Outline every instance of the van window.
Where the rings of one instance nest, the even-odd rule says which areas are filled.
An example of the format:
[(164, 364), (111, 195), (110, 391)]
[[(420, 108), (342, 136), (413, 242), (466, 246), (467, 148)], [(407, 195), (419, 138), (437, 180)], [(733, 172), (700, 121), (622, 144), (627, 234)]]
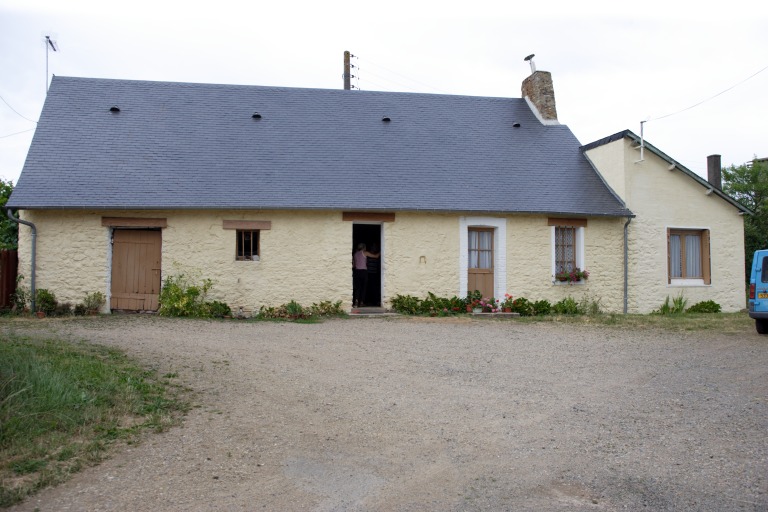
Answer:
[(763, 283), (768, 283), (768, 256), (764, 256), (762, 260), (761, 281)]

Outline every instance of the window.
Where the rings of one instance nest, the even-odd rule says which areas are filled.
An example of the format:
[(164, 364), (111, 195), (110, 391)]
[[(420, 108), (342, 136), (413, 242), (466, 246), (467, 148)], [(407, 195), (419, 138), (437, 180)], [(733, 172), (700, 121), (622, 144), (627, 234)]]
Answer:
[[(668, 229), (668, 282), (674, 284), (673, 281), (686, 280), (691, 284), (710, 284), (709, 230), (676, 229)], [(681, 284), (685, 283), (677, 281)]]
[(260, 258), (260, 231), (271, 230), (271, 221), (253, 220), (223, 220), (223, 229), (228, 230), (234, 230), (236, 233), (236, 253), (235, 257), (236, 261), (258, 261)]
[(569, 226), (557, 226), (555, 229), (555, 273), (566, 272), (570, 272), (578, 266), (576, 260), (576, 228)]
[(552, 259), (552, 275), (564, 272), (570, 272), (577, 268), (584, 270), (584, 231), (587, 224), (587, 219), (582, 219), (549, 218), (548, 224), (552, 229), (552, 246), (553, 250)]
[(237, 230), (236, 233), (237, 244), (236, 253), (236, 260), (241, 261), (254, 261), (259, 259), (259, 231)]
[(762, 283), (768, 283), (768, 256), (764, 257), (763, 257), (762, 261), (761, 280)]
[(469, 252), (468, 256), (470, 269), (493, 269), (493, 228), (469, 228)]

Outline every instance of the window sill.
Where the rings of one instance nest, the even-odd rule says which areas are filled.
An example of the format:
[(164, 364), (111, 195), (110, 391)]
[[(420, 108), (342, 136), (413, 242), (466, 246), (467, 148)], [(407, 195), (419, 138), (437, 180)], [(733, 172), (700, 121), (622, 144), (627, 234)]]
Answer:
[(565, 286), (574, 285), (581, 286), (586, 285), (586, 280), (574, 281), (576, 282), (562, 281), (554, 280), (553, 279), (552, 284), (556, 286)]
[(257, 256), (250, 259), (236, 259), (235, 262), (238, 263), (247, 263), (260, 261), (260, 257), (258, 256)]
[(673, 287), (696, 287), (711, 286), (706, 284), (703, 279), (672, 279), (668, 286)]

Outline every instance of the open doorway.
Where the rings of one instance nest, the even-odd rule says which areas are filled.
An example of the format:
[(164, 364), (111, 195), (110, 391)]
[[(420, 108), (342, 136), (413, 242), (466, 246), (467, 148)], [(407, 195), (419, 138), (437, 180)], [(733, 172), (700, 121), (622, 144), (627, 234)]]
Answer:
[(352, 253), (354, 253), (359, 243), (365, 244), (368, 251), (374, 253), (380, 253), (380, 258), (367, 258), (367, 267), (368, 271), (364, 297), (364, 305), (371, 307), (381, 307), (381, 259), (383, 255), (381, 253), (381, 224), (353, 224), (353, 228)]

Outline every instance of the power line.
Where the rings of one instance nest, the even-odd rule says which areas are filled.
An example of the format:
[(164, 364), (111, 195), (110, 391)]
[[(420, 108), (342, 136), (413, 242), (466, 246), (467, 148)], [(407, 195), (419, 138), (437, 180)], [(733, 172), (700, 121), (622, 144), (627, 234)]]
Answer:
[[(433, 90), (439, 93), (448, 94), (448, 93), (423, 82), (414, 79), (375, 63), (370, 61), (365, 61), (370, 65), (396, 75), (409, 81), (415, 83)], [(407, 88), (410, 90), (417, 92), (421, 92), (409, 85), (404, 84), (384, 77), (375, 73), (368, 72), (383, 79), (396, 84)]]
[(0, 95), (0, 100), (1, 100), (15, 113), (19, 116), (26, 120), (30, 122), (36, 123), (38, 122), (30, 119), (29, 119), (21, 114), (17, 111)]
[(35, 128), (32, 128), (25, 130), (18, 132), (17, 132), (2, 136), (0, 136), (0, 139), (7, 138), (16, 135), (24, 133), (35, 130)]
[(648, 119), (648, 121), (653, 121), (663, 119), (686, 111), (694, 108), (723, 94), (729, 91), (751, 79), (767, 69), (768, 69), (768, 66), (766, 66), (745, 79), (730, 87), (718, 93), (695, 104), (681, 110), (668, 114), (651, 119)]

